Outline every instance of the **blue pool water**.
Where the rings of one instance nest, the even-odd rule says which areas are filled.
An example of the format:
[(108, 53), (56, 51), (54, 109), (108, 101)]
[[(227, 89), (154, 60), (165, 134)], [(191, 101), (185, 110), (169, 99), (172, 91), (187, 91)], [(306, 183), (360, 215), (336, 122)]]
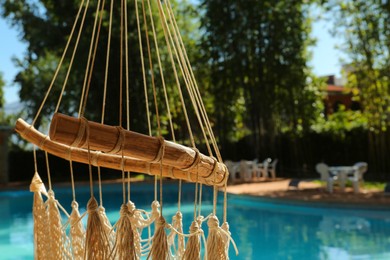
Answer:
[[(333, 207), (313, 205), (297, 204), (243, 196), (229, 196), (228, 219), (233, 237), (240, 251), (240, 255), (236, 257), (232, 249), (230, 253), (231, 259), (390, 259), (390, 209), (375, 210)], [(0, 196), (0, 259), (33, 259), (33, 222), (31, 213), (32, 195), (29, 191), (1, 191)], [(117, 184), (103, 185), (103, 192), (104, 206), (111, 221), (115, 222), (118, 218), (119, 207), (122, 201), (121, 185)], [(132, 184), (132, 198), (138, 208), (150, 210), (150, 204), (153, 199), (153, 184)], [(193, 205), (194, 189), (192, 184), (184, 185), (182, 210), (184, 217), (185, 230), (187, 231), (193, 216)], [(168, 184), (164, 185), (164, 215), (168, 221), (176, 211), (177, 192), (177, 185)], [(70, 211), (71, 191), (70, 187), (54, 187), (56, 197), (65, 208)], [(212, 189), (205, 189), (203, 193), (204, 200), (202, 206), (202, 215), (208, 215), (212, 210), (211, 204), (212, 196)], [(76, 187), (77, 197), (80, 206), (86, 205), (89, 194), (88, 187)], [(207, 231), (207, 224), (202, 227)], [(85, 208), (79, 210), (84, 212)]]

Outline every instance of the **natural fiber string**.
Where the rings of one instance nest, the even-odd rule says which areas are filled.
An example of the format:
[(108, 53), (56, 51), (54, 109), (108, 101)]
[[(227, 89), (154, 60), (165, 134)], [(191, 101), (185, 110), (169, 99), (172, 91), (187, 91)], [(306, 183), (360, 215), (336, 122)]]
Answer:
[(79, 210), (79, 206), (76, 200), (75, 189), (73, 169), (71, 154), (72, 146), (69, 150), (69, 155), (70, 173), (71, 177), (72, 193), (73, 199), (71, 204), (72, 210), (69, 219), (70, 226), (69, 237), (71, 241), (72, 250), (73, 258), (76, 260), (81, 260), (83, 259), (85, 243), (85, 229), (81, 220), (81, 216)]
[(99, 15), (99, 9), (101, 2), (101, 0), (98, 0), (98, 1), (95, 13), (95, 18), (92, 32), (89, 49), (88, 55), (86, 68), (85, 71), (84, 81), (81, 94), (81, 98), (79, 106), (79, 110), (78, 113), (79, 117), (82, 117), (83, 115), (82, 110), (84, 102), (84, 99), (88, 98), (84, 95), (86, 95), (87, 82), (91, 60), (92, 53), (93, 49), (93, 45), (95, 37), (95, 34)]
[[(84, 3), (84, 0), (82, 0), (73, 26), (69, 37), (63, 53), (59, 63), (57, 66), (56, 70), (48, 89), (40, 106), (33, 120), (32, 125), (33, 126), (34, 126), (39, 116), (54, 85), (54, 83), (57, 77), (65, 56), (70, 43), (73, 37), (74, 30), (76, 26), (77, 22), (79, 18), (79, 14), (81, 10)], [(87, 0), (86, 6), (83, 17), (85, 17), (86, 10), (88, 9), (89, 1), (90, 0)], [(83, 26), (84, 18), (81, 24), (80, 27), (81, 29)], [(76, 44), (75, 49), (77, 45), (78, 44)]]
[(98, 209), (98, 204), (94, 196), (93, 191), (93, 185), (92, 170), (90, 149), (89, 138), (89, 125), (87, 120), (83, 117), (80, 119), (83, 120), (86, 125), (86, 138), (88, 153), (88, 160), (90, 184), (90, 195), (91, 197), (87, 205), (88, 218), (87, 223), (86, 238), (84, 254), (84, 259), (92, 260), (93, 259), (105, 259), (109, 256), (110, 252), (110, 245), (108, 237), (106, 233), (105, 226)]
[[(49, 254), (54, 259), (61, 259), (64, 257), (69, 257), (70, 253), (65, 246), (67, 242), (67, 237), (65, 232), (62, 228), (61, 217), (59, 209), (59, 203), (55, 199), (54, 193), (52, 189), (51, 182), (50, 166), (49, 165), (48, 154), (49, 153), (45, 152), (46, 165), (49, 184), (48, 199), (45, 204), (46, 204), (46, 208), (48, 217), (48, 223), (47, 221), (48, 229), (48, 237), (50, 238), (49, 245), (50, 249)], [(61, 207), (62, 211), (64, 209)]]
[(114, 0), (111, 0), (110, 8), (109, 23), (108, 34), (107, 47), (106, 56), (105, 73), (104, 82), (103, 97), (102, 108), (101, 123), (103, 124), (104, 122), (105, 114), (106, 98), (107, 92), (108, 72), (110, 56), (111, 37), (112, 31), (112, 24), (113, 10)]
[[(78, 45), (80, 37), (84, 23), (85, 18), (89, 3), (89, 0), (88, 0), (83, 15), (82, 21), (79, 30), (75, 45), (73, 49), (73, 51), (72, 56), (70, 60), (69, 65), (67, 72), (61, 91), (57, 105), (55, 109), (55, 113), (57, 113), (64, 93), (65, 91), (67, 81), (73, 64), (74, 58)], [(53, 84), (56, 78), (65, 56), (71, 40), (72, 40), (75, 29), (84, 3), (84, 0), (82, 0), (78, 12), (76, 16), (75, 21), (68, 39), (68, 41), (66, 45), (58, 67), (55, 73), (51, 84)]]
[(48, 222), (48, 216), (44, 202), (41, 194), (47, 195), (46, 189), (39, 175), (37, 169), (36, 148), (34, 145), (33, 150), (34, 162), (35, 172), (32, 180), (30, 186), (30, 191), (34, 193), (33, 206), (33, 211), (32, 209), (34, 224), (34, 255), (36, 259), (46, 259), (49, 257), (50, 247), (48, 246), (50, 243), (49, 238), (47, 235), (49, 232), (47, 224)]
[(100, 31), (102, 23), (103, 14), (104, 12), (105, 0), (102, 0), (102, 1), (99, 13), (99, 22), (97, 28), (96, 36), (94, 40), (94, 44), (93, 51), (91, 59), (91, 65), (89, 69), (89, 71), (87, 71), (88, 77), (86, 85), (85, 93), (85, 97), (83, 101), (81, 113), (83, 116), (86, 108), (87, 100), (87, 99), (89, 92), (92, 76), (95, 63), (95, 59), (98, 46), (99, 39), (100, 35)]
[(139, 46), (141, 61), (142, 74), (143, 80), (144, 91), (146, 110), (146, 115), (147, 119), (149, 136), (153, 135), (152, 134), (151, 129), (150, 115), (149, 108), (149, 101), (148, 97), (147, 84), (144, 60), (143, 47), (141, 31), (139, 14), (138, 5), (138, 0), (135, 0), (135, 8), (137, 27), (139, 43)]

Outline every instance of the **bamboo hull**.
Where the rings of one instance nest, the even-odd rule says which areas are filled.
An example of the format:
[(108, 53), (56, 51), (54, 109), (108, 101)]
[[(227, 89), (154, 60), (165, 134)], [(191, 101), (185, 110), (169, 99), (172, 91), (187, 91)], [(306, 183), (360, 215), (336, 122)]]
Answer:
[[(49, 136), (44, 135), (23, 120), (19, 118), (16, 123), (15, 130), (26, 140), (32, 143), (51, 154), (64, 159), (87, 164), (90, 162), (92, 165), (114, 169), (122, 170), (122, 164), (125, 171), (129, 171), (143, 173), (151, 175), (159, 175), (191, 182), (197, 182), (208, 185), (223, 186), (227, 180), (228, 174), (226, 167), (222, 164), (217, 162), (206, 156), (200, 157), (197, 167), (193, 167), (187, 171), (183, 170), (172, 165), (162, 164), (159, 162), (148, 162), (129, 156), (114, 154), (103, 153), (99, 151), (88, 150), (84, 148), (80, 148), (74, 147), (51, 140)], [(162, 162), (166, 163), (165, 157), (168, 154), (165, 154)], [(194, 152), (194, 159), (196, 154), (192, 149), (186, 148)], [(193, 163), (195, 159), (190, 162)]]

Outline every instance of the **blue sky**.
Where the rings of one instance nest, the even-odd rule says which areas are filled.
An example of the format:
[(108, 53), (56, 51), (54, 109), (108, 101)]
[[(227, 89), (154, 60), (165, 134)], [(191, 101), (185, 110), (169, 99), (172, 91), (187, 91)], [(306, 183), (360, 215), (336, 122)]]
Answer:
[[(12, 84), (13, 79), (17, 72), (17, 69), (12, 61), (13, 57), (21, 58), (26, 48), (26, 44), (21, 42), (16, 29), (11, 27), (4, 19), (0, 18), (0, 72), (3, 73), (3, 77), (6, 82), (5, 89), (4, 87), (6, 104), (9, 104), (18, 101), (18, 87)], [(312, 48), (313, 55), (312, 59), (309, 63), (313, 68), (315, 74), (320, 76), (333, 74), (340, 75), (341, 66), (340, 59), (342, 56), (341, 52), (334, 47), (341, 42), (339, 40), (334, 38), (330, 35), (329, 30), (332, 25), (324, 20), (318, 20), (313, 25), (313, 36), (318, 39), (316, 46)]]

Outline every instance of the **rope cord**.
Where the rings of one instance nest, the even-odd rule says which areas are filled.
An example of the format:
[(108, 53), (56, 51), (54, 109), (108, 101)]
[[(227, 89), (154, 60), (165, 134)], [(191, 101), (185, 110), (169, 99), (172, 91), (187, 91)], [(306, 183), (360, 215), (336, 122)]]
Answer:
[(108, 39), (107, 43), (106, 62), (105, 71), (104, 86), (103, 95), (102, 110), (101, 123), (103, 124), (104, 122), (105, 114), (106, 98), (107, 92), (108, 72), (110, 56), (111, 37), (112, 31), (112, 24), (113, 10), (114, 0), (111, 0), (110, 8), (109, 23)]
[(126, 110), (127, 126), (127, 130), (130, 130), (130, 100), (129, 95), (130, 97), (129, 90), (129, 70), (128, 51), (128, 35), (127, 16), (127, 1), (128, 0), (124, 1), (124, 31), (125, 51), (125, 72), (126, 92)]
[(194, 139), (193, 134), (189, 120), (182, 92), (179, 79), (174, 60), (172, 53), (171, 46), (168, 39), (169, 30), (167, 30), (166, 22), (164, 14), (161, 5), (160, 1), (158, 1), (159, 13), (160, 16), (163, 29), (166, 42), (169, 55), (177, 86), (181, 103), (182, 105), (183, 111), (188, 129), (190, 137), (190, 140), (193, 147), (196, 148), (195, 142)]
[[(80, 26), (78, 36), (77, 36), (75, 45), (73, 50), (72, 55), (69, 66), (61, 91), (57, 105), (55, 109), (55, 113), (57, 113), (65, 90), (70, 71), (72, 67), (75, 54), (77, 48), (81, 33), (85, 18), (86, 13), (88, 8), (88, 3), (85, 9), (83, 16), (81, 25)], [(62, 64), (64, 58), (68, 49), (70, 42), (73, 37), (73, 34), (75, 30), (82, 8), (84, 1), (85, 0), (82, 0), (82, 3), (81, 3), (74, 23), (67, 43), (66, 45), (62, 56), (60, 62), (61, 65), (59, 65), (55, 73), (51, 84), (53, 84), (56, 78), (59, 71), (59, 68)]]
[(86, 97), (85, 95), (86, 93), (86, 89), (88, 74), (91, 61), (91, 60), (93, 45), (95, 37), (96, 28), (99, 15), (98, 14), (101, 1), (102, 0), (98, 0), (98, 2), (95, 13), (95, 18), (92, 32), (89, 50), (87, 63), (85, 72), (84, 81), (83, 85), (81, 98), (80, 103), (79, 110), (78, 115), (79, 113), (79, 117), (82, 117), (82, 106)]
[(146, 114), (148, 126), (149, 136), (152, 136), (151, 127), (150, 117), (149, 106), (149, 101), (147, 88), (147, 84), (144, 60), (143, 47), (141, 31), (139, 13), (138, 6), (137, 2), (139, 1), (135, 0), (135, 7), (136, 15), (137, 29), (138, 33), (139, 45), (141, 61), (142, 74), (143, 80), (144, 91), (146, 110)]
[[(72, 187), (72, 191), (73, 201), (76, 201), (75, 188), (74, 178), (73, 169), (73, 164), (71, 158), (69, 160), (70, 167), (71, 183)], [(71, 157), (71, 152), (69, 153), (70, 155)]]
[[(127, 125), (127, 130), (130, 130), (130, 97), (129, 78), (129, 74), (128, 45), (128, 25), (127, 16), (127, 1), (124, 1), (124, 15), (125, 21), (124, 19), (125, 31), (125, 38), (124, 36), (125, 44), (125, 66), (126, 72), (125, 70), (126, 82), (126, 116), (127, 120), (126, 127)], [(127, 172), (127, 185), (128, 197), (128, 201), (130, 201), (130, 180), (131, 182), (130, 176), (130, 172)], [(124, 139), (123, 141), (123, 145), (124, 147)]]
[(122, 126), (122, 117), (123, 97), (123, 22), (124, 24), (123, 17), (123, 12), (124, 0), (121, 0), (120, 23), (120, 66), (119, 70), (120, 74), (119, 79), (119, 118), (119, 126)]
[(89, 124), (87, 119), (83, 117), (81, 117), (81, 119), (86, 128), (85, 128), (87, 144), (88, 156), (89, 177), (90, 191), (91, 198), (94, 197), (93, 192), (93, 181), (92, 170), (91, 159), (90, 148), (90, 144), (89, 140), (90, 134)]
[[(170, 43), (168, 39), (166, 21), (161, 5), (162, 4), (158, 1), (159, 12), (166, 42), (170, 59), (176, 82), (177, 87), (179, 94), (180, 99), (188, 130), (189, 131), (190, 139), (192, 145), (196, 150), (196, 147), (192, 130), (189, 120), (186, 107), (183, 96), (178, 75), (175, 64), (172, 52)], [(179, 180), (178, 195), (178, 209), (180, 212), (181, 202), (182, 186), (182, 182), (183, 181)], [(169, 35), (169, 31), (168, 29), (168, 33)], [(169, 37), (171, 38), (170, 34)]]
[(103, 202), (102, 189), (101, 174), (101, 167), (99, 166), (97, 167), (98, 171), (98, 178), (99, 194), (99, 204), (102, 208), (103, 206)]
[[(47, 91), (41, 104), (33, 120), (32, 125), (33, 126), (34, 126), (37, 120), (50, 93), (53, 87), (55, 81), (57, 77), (65, 56), (70, 43), (71, 42), (74, 31), (79, 18), (79, 13), (81, 12), (83, 4), (84, 4), (84, 0), (82, 0), (81, 4), (80, 5), (79, 10), (77, 15), (69, 38), (66, 45), (62, 56), (58, 65), (57, 66), (55, 73)], [(85, 15), (88, 8), (89, 2), (89, 0), (87, 0), (86, 6), (83, 17), (82, 22), (80, 26), (80, 31), (83, 26), (84, 22)], [(76, 48), (77, 46), (77, 42), (75, 47)]]
[[(157, 35), (155, 29), (152, 12), (150, 1), (151, 0), (147, 0), (149, 15), (149, 17), (151, 24), (153, 35), (154, 43), (156, 51), (156, 55), (157, 57), (160, 74), (163, 86), (164, 84), (165, 86), (164, 74), (162, 68), (157, 39)], [(157, 97), (155, 85), (153, 85), (153, 89), (154, 101), (156, 110), (156, 114), (158, 129), (158, 135), (160, 136), (162, 135), (161, 130), (160, 119), (158, 111)], [(151, 72), (153, 71), (152, 69)]]
[(95, 61), (98, 44), (100, 35), (100, 31), (102, 22), (104, 8), (105, 4), (105, 0), (103, 0), (101, 6), (99, 22), (96, 35), (95, 43), (92, 56), (91, 65), (89, 72), (86, 90), (85, 97), (82, 107), (82, 114), (84, 114), (86, 106), (88, 94), (89, 94), (90, 85), (92, 77)]
[(169, 0), (166, 1), (166, 5), (168, 8), (168, 13), (174, 29), (175, 33), (175, 35), (177, 35), (181, 48), (180, 49), (182, 50), (185, 61), (190, 74), (198, 101), (198, 103), (201, 109), (204, 120), (205, 120), (209, 135), (212, 141), (213, 147), (216, 153), (219, 162), (222, 162), (222, 158), (220, 154), (219, 148), (218, 148), (215, 137), (212, 130), (210, 122), (207, 116), (206, 110), (203, 102), (202, 101), (198, 85), (196, 80), (191, 66), (190, 65), (189, 59), (178, 27), (177, 24), (171, 4)]
[(35, 172), (38, 172), (37, 162), (36, 147), (34, 144), (33, 149), (33, 153), (34, 167)]
[[(147, 46), (148, 55), (149, 65), (152, 87), (152, 89), (155, 89), (155, 80), (153, 70), (153, 66), (150, 44), (148, 32), (148, 28), (147, 21), (145, 5), (144, 0), (142, 0), (142, 9), (143, 13), (144, 27), (145, 35)], [(157, 201), (157, 177), (155, 174), (154, 179), (154, 200)], [(148, 123), (150, 126), (150, 117), (148, 117)], [(151, 127), (149, 130), (151, 136)], [(155, 101), (155, 95), (153, 95), (154, 99)], [(156, 107), (156, 102), (154, 102), (154, 103)], [(158, 119), (157, 122), (159, 123)]]
[(48, 155), (48, 154), (45, 150), (45, 154), (46, 164), (47, 170), (48, 180), (49, 188), (50, 192), (52, 190), (51, 177), (49, 164)]

